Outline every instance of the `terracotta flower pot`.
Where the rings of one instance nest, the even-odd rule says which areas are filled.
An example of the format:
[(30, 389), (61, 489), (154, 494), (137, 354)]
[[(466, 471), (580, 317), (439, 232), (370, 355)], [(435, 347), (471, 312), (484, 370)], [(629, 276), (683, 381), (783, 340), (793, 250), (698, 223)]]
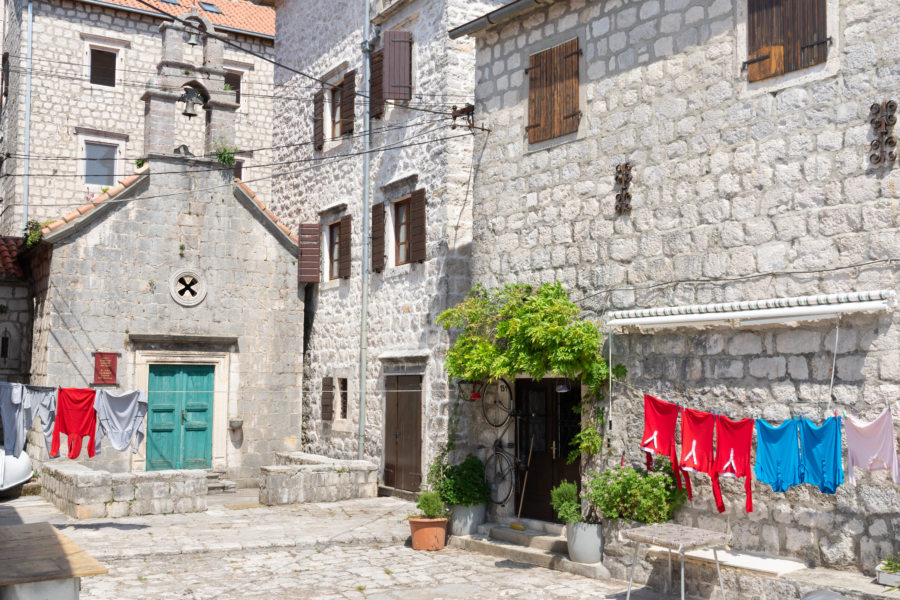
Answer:
[(411, 532), (412, 544), (413, 550), (419, 550), (434, 551), (443, 549), (445, 546), (446, 534), (448, 519), (444, 518), (431, 519), (410, 517), (409, 521)]

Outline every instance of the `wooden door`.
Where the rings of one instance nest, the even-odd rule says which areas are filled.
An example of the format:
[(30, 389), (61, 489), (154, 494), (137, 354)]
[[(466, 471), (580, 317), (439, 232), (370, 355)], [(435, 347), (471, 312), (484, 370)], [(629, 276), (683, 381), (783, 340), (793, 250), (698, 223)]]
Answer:
[(210, 365), (150, 365), (148, 385), (147, 470), (176, 469), (205, 469), (211, 466), (212, 413), (214, 384), (214, 367)]
[[(516, 408), (521, 416), (517, 432), (517, 452), (524, 470), (531, 447), (531, 463), (528, 473), (527, 484), (523, 492), (521, 487), (525, 471), (521, 470), (517, 490), (517, 504), (524, 497), (522, 508), (523, 517), (549, 521), (558, 520), (550, 505), (550, 490), (564, 479), (577, 483), (580, 479), (580, 458), (570, 465), (566, 464), (571, 440), (580, 428), (580, 416), (572, 410), (580, 401), (580, 385), (560, 379), (546, 379), (539, 381), (521, 379), (516, 382)], [(559, 384), (564, 384), (570, 388), (567, 392), (558, 391)]]
[(412, 491), (419, 491), (422, 483), (421, 454), (421, 393), (422, 377), (417, 375), (386, 376), (385, 442), (384, 447), (385, 460), (384, 475), (385, 486)]

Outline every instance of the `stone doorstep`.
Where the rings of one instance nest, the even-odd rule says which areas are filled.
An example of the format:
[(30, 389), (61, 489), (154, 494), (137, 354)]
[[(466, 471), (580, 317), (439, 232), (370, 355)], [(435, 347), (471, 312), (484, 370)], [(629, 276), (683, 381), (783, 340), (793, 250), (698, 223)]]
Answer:
[(519, 545), (494, 539), (479, 534), (468, 536), (451, 536), (450, 545), (463, 550), (476, 552), (516, 562), (533, 565), (550, 569), (574, 574), (594, 579), (605, 580), (610, 580), (609, 571), (600, 563), (590, 564), (578, 563), (571, 561), (565, 555)]
[(513, 529), (505, 525), (499, 525), (501, 526), (491, 527), (489, 533), (490, 537), (497, 540), (503, 541), (522, 546), (565, 555), (569, 552), (565, 536), (547, 534), (546, 532), (527, 528), (523, 531)]
[(416, 502), (418, 495), (416, 492), (380, 485), (377, 487), (377, 495), (380, 497), (393, 497), (412, 502)]
[(236, 484), (234, 481), (222, 479), (216, 479), (214, 480), (210, 479), (207, 488), (207, 493), (208, 495), (212, 494), (235, 493), (236, 489)]
[[(804, 562), (752, 553), (737, 552), (728, 550), (718, 550), (719, 562), (721, 566), (745, 571), (749, 571), (773, 577), (778, 577), (808, 569)], [(712, 549), (685, 552), (685, 563), (706, 564), (715, 567), (715, 558)], [(668, 556), (668, 549), (657, 546), (651, 545), (647, 548), (649, 555), (665, 558)], [(673, 569), (680, 563), (679, 555), (673, 551), (672, 555)]]
[(515, 522), (519, 523), (529, 530), (541, 532), (546, 535), (565, 537), (565, 525), (557, 523), (525, 518), (521, 519), (510, 518), (508, 517), (495, 522), (490, 522), (482, 524), (478, 529), (478, 533), (484, 535), (488, 535), (491, 529), (495, 527), (504, 526), (508, 527), (510, 523)]

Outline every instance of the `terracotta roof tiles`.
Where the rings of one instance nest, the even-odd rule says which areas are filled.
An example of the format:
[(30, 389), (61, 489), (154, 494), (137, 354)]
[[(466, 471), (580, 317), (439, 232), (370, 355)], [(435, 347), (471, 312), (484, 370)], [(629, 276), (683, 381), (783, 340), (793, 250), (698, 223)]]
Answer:
[[(210, 20), (214, 25), (261, 35), (274, 38), (275, 32), (275, 12), (271, 7), (260, 6), (244, 0), (202, 0), (208, 4), (214, 4), (222, 13), (216, 13), (206, 10), (200, 6), (200, 0), (178, 0), (180, 7), (161, 0), (145, 0), (169, 15), (180, 16), (188, 12), (196, 6), (199, 13)], [(136, 0), (95, 0), (91, 3), (121, 6), (126, 9), (138, 10), (142, 12), (155, 12)], [(161, 13), (159, 18), (165, 18)]]
[(0, 239), (0, 278), (5, 279), (24, 279), (24, 274), (21, 267), (18, 262), (18, 257), (22, 250), (24, 243), (24, 239), (20, 237), (2, 236)]

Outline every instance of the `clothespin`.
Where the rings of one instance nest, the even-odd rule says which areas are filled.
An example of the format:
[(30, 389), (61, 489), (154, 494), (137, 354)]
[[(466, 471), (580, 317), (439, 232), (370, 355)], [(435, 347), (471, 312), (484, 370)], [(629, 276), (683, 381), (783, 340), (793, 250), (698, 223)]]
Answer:
[(620, 465), (623, 466), (625, 465), (625, 454), (623, 453), (621, 457), (621, 460)]

